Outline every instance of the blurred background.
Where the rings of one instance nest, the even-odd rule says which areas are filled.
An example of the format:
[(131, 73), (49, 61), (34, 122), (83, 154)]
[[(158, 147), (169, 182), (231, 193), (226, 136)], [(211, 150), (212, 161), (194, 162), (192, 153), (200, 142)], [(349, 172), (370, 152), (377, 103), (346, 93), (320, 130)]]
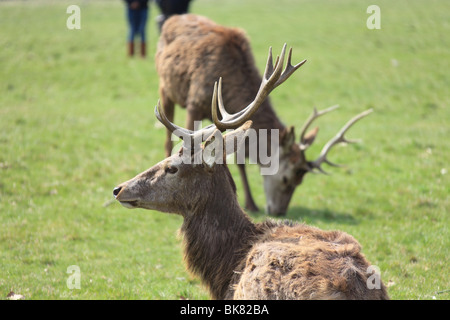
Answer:
[[(29, 1), (0, 1), (0, 300), (13, 291), (27, 299), (205, 299), (209, 297), (198, 281), (184, 270), (181, 242), (176, 235), (182, 217), (143, 210), (127, 210), (112, 200), (112, 191), (115, 186), (150, 167), (164, 158), (165, 129), (158, 125), (152, 111), (158, 99), (158, 80), (154, 59), (159, 33), (157, 21), (162, 11), (150, 1), (146, 29), (146, 56), (129, 56), (127, 41), (128, 28), (125, 2), (118, 0)], [(315, 146), (308, 151), (312, 158), (318, 154), (321, 146), (353, 115), (369, 108), (375, 112), (352, 128), (347, 137), (363, 139), (360, 144), (337, 148), (329, 156), (333, 162), (346, 164), (345, 168), (329, 168), (330, 176), (310, 175), (296, 191), (287, 214), (288, 219), (304, 222), (327, 230), (338, 229), (348, 232), (359, 240), (368, 259), (380, 268), (382, 278), (392, 299), (449, 299), (449, 278), (449, 125), (450, 1), (429, 1), (301, 0), (192, 0), (189, 11), (209, 18), (222, 25), (243, 28), (249, 37), (258, 68), (263, 71), (269, 46), (278, 54), (284, 42), (293, 48), (293, 61), (309, 61), (271, 96), (275, 110), (284, 123), (299, 129), (314, 107), (322, 109), (339, 103), (339, 110), (319, 120), (320, 132)], [(258, 166), (247, 166), (255, 202), (263, 209), (265, 200)], [(374, 3), (380, 7), (381, 29), (369, 29), (367, 8)], [(79, 266), (81, 289), (68, 289), (68, 266)], [(72, 12), (66, 13), (71, 4), (80, 8), (80, 29), (70, 29)], [(237, 168), (230, 165), (241, 203), (244, 199)], [(176, 108), (175, 123), (184, 125), (185, 110)], [(264, 211), (250, 215), (254, 221), (266, 219)]]

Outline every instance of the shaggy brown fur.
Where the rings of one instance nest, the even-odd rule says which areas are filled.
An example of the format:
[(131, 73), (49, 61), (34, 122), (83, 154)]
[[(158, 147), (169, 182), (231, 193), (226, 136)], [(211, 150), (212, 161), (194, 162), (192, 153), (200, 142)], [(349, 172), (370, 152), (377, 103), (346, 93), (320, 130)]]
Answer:
[(371, 274), (367, 270), (370, 265), (361, 252), (359, 243), (351, 236), (343, 232), (337, 231), (325, 231), (305, 225), (283, 225), (279, 224), (271, 227), (261, 241), (254, 245), (249, 253), (239, 281), (235, 287), (234, 299), (362, 299), (388, 299), (386, 289), (382, 283), (380, 289), (368, 289), (366, 281)]

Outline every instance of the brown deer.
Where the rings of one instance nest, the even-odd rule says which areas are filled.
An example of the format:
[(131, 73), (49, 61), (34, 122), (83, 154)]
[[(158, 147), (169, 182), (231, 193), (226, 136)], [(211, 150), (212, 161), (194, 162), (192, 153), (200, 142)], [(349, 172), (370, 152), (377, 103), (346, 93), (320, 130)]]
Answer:
[[(179, 127), (168, 120), (159, 102), (155, 110), (156, 117), (168, 129), (186, 142), (179, 151), (128, 181), (115, 188), (113, 194), (122, 205), (129, 208), (141, 208), (178, 214), (183, 217), (181, 232), (183, 236), (185, 260), (189, 270), (200, 277), (214, 299), (388, 299), (386, 289), (379, 277), (375, 279), (375, 287), (371, 281), (370, 265), (361, 252), (359, 243), (350, 235), (339, 231), (325, 231), (303, 224), (269, 221), (254, 224), (239, 205), (236, 194), (236, 187), (226, 164), (218, 164), (236, 149), (223, 146), (242, 144), (251, 126), (250, 116), (274, 87), (281, 83), (286, 72), (282, 73), (283, 57), (275, 65), (274, 69), (268, 64), (255, 100), (238, 114), (230, 114), (220, 121), (217, 116), (217, 102), (221, 104), (221, 92), (215, 85), (212, 104), (213, 124), (197, 132)], [(222, 136), (217, 128), (227, 129), (240, 127)], [(198, 157), (202, 160), (196, 165), (193, 160)], [(199, 142), (198, 136), (207, 137)], [(198, 142), (193, 148), (192, 141)], [(209, 149), (215, 151), (204, 154)]]
[[(171, 122), (174, 117), (174, 103), (187, 109), (186, 127), (190, 130), (194, 130), (194, 121), (200, 121), (206, 118), (212, 120), (210, 104), (212, 99), (210, 85), (222, 76), (224, 84), (223, 100), (229, 112), (236, 113), (252, 100), (259, 88), (261, 77), (255, 63), (247, 37), (242, 30), (220, 26), (205, 17), (189, 14), (170, 17), (164, 24), (158, 45), (156, 56), (156, 66), (159, 76), (159, 92), (165, 114)], [(312, 130), (306, 134), (306, 130), (313, 120), (319, 116), (335, 109), (334, 107), (321, 112), (315, 111), (302, 130), (300, 136), (300, 141), (296, 143), (296, 135), (293, 127), (286, 127), (277, 116), (268, 98), (252, 116), (253, 126), (257, 135), (264, 129), (268, 130), (265, 143), (270, 151), (272, 140), (271, 129), (278, 130), (278, 172), (273, 175), (263, 175), (266, 200), (266, 212), (276, 216), (285, 214), (292, 196), (297, 186), (301, 184), (305, 174), (309, 172), (324, 172), (321, 167), (322, 162), (333, 166), (326, 158), (328, 151), (339, 142), (351, 142), (344, 140), (335, 141), (326, 145), (318, 159), (314, 161), (307, 160), (305, 153), (316, 137), (318, 128)], [(245, 208), (252, 212), (258, 210), (251, 193), (244, 163), (237, 163), (245, 192)], [(172, 149), (171, 133), (168, 129), (165, 146), (166, 156), (170, 156)], [(288, 77), (307, 61), (305, 60), (294, 66), (290, 66), (291, 50), (289, 56), (289, 72), (285, 74)], [(346, 128), (368, 113), (367, 111), (351, 121)], [(258, 151), (257, 156), (253, 161), (263, 166)], [(246, 148), (248, 153), (248, 142)]]

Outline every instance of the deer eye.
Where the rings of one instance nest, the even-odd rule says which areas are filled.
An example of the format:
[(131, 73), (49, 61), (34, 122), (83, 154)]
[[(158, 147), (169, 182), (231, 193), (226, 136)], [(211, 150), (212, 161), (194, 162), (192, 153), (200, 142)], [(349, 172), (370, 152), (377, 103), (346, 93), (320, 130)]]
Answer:
[(175, 167), (166, 167), (165, 170), (166, 173), (174, 174), (179, 170)]

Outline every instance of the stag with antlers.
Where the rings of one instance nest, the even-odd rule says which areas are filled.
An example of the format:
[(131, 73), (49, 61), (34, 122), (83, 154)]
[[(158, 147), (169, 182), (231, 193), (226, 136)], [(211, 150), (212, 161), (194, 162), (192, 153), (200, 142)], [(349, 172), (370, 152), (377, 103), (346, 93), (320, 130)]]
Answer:
[[(236, 187), (226, 164), (220, 164), (226, 156), (235, 150), (224, 148), (222, 153), (210, 153), (207, 157), (200, 155), (201, 163), (183, 161), (187, 155), (191, 160), (211, 146), (216, 150), (221, 146), (242, 144), (251, 125), (250, 117), (282, 78), (282, 59), (277, 60), (273, 69), (271, 61), (267, 64), (260, 89), (254, 100), (238, 114), (229, 113), (221, 120), (214, 116), (214, 124), (204, 128), (200, 131), (194, 131), (177, 126), (170, 121), (159, 103), (155, 109), (156, 118), (169, 130), (187, 142), (179, 151), (130, 180), (123, 183), (114, 189), (113, 193), (117, 201), (127, 208), (141, 208), (178, 214), (183, 217), (181, 232), (183, 236), (185, 260), (189, 270), (200, 277), (214, 299), (389, 299), (381, 279), (378, 288), (370, 289), (367, 284), (369, 279), (369, 263), (361, 252), (361, 246), (352, 236), (340, 231), (325, 231), (303, 224), (268, 221), (256, 224), (251, 221), (237, 202)], [(216, 106), (222, 104), (220, 88), (216, 83), (213, 96), (212, 113), (216, 115)], [(222, 136), (219, 130), (236, 129)], [(207, 137), (199, 142), (199, 136)], [(211, 157), (221, 161), (209, 161)]]

